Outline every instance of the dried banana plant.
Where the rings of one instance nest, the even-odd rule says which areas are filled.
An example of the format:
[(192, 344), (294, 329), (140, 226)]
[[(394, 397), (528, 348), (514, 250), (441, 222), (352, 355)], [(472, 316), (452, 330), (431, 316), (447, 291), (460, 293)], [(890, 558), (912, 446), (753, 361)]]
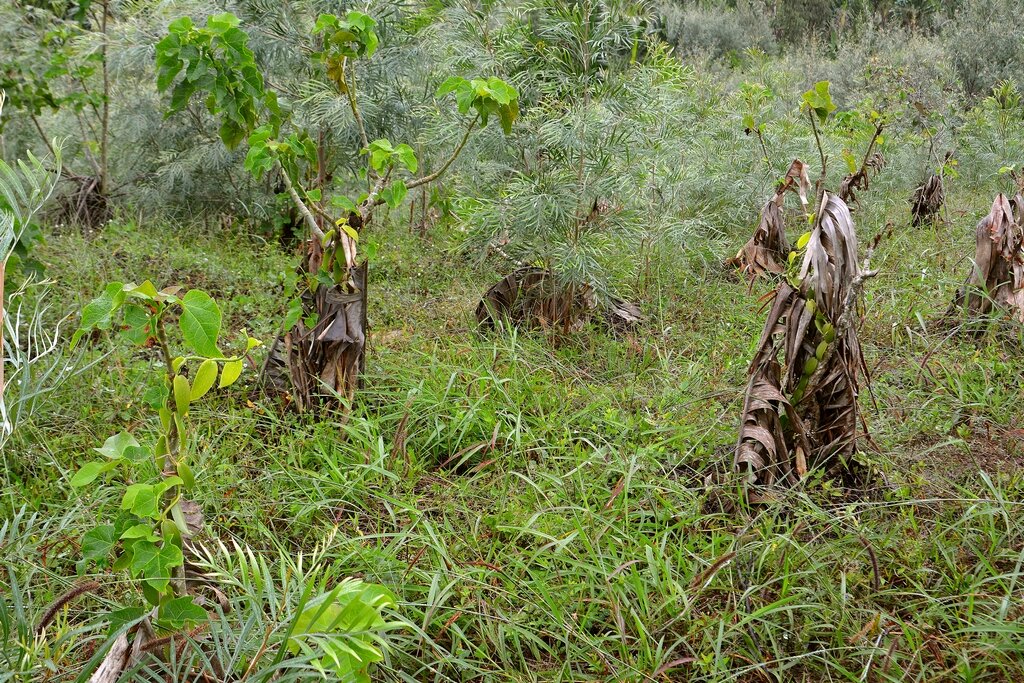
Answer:
[(996, 196), (988, 215), (979, 222), (976, 228), (976, 251), (973, 270), (964, 285), (958, 291), (949, 314), (964, 313), (968, 318), (975, 319), (984, 316), (997, 307), (1007, 310), (1018, 322), (1024, 322), (1024, 211), (1024, 195), (1018, 193), (1011, 200), (1001, 193)]
[(587, 286), (566, 288), (558, 285), (551, 271), (543, 268), (527, 266), (519, 268), (488, 289), (476, 309), (476, 320), (481, 327), (494, 328), (501, 320), (518, 327), (577, 331), (585, 326), (587, 322), (596, 317), (611, 329), (618, 331), (627, 331), (642, 320), (641, 310), (634, 304), (613, 296), (602, 305), (592, 287)]
[[(862, 370), (867, 377), (857, 334), (859, 296), (864, 281), (876, 273), (869, 269), (871, 248), (863, 268), (858, 264), (858, 250), (854, 224), (847, 204), (838, 195), (824, 192), (812, 231), (801, 239), (803, 253), (798, 272), (794, 269), (776, 290), (757, 350), (751, 363), (741, 425), (734, 456), (734, 468), (745, 475), (749, 485), (795, 484), (810, 468), (823, 467), (833, 471), (843, 463), (842, 475), (849, 475), (849, 457), (856, 449), (859, 379)], [(749, 497), (754, 502), (760, 497), (752, 490)]]
[(726, 261), (727, 266), (737, 268), (752, 281), (760, 275), (766, 273), (780, 274), (784, 272), (790, 247), (785, 235), (784, 214), (784, 199), (787, 191), (793, 191), (799, 195), (804, 212), (807, 213), (807, 198), (810, 188), (806, 165), (800, 159), (794, 159), (783, 181), (777, 186), (775, 194), (762, 208), (759, 224), (752, 237), (735, 256)]
[(912, 225), (916, 227), (931, 221), (941, 211), (945, 201), (945, 193), (943, 179), (939, 174), (932, 174), (927, 181), (915, 189), (910, 199), (912, 220)]
[(839, 197), (848, 204), (857, 201), (856, 192), (868, 191), (870, 184), (870, 176), (879, 174), (884, 168), (885, 160), (881, 152), (875, 152), (866, 156), (861, 167), (856, 171), (845, 176), (841, 182), (839, 192)]
[(884, 124), (880, 118), (875, 126), (873, 134), (859, 168), (851, 170), (849, 174), (844, 177), (840, 184), (839, 197), (843, 202), (849, 204), (857, 201), (856, 192), (869, 190), (871, 174), (877, 175), (884, 168), (885, 160), (881, 153), (874, 151), (876, 145), (884, 129)]
[(366, 261), (349, 269), (348, 285), (319, 286), (314, 293), (304, 295), (304, 306), (317, 312), (317, 323), (310, 329), (300, 319), (291, 330), (280, 334), (269, 351), (262, 375), (268, 388), (272, 388), (274, 393), (290, 397), (299, 411), (313, 409), (325, 395), (339, 397), (351, 405), (364, 370), (367, 329), (367, 265)]

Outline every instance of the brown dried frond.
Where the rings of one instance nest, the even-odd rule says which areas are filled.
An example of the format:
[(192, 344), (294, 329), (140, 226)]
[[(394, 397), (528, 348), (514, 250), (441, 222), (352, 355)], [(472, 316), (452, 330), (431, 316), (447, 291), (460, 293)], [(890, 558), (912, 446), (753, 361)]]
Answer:
[(786, 239), (781, 201), (783, 195), (777, 195), (762, 207), (760, 222), (752, 237), (735, 256), (726, 261), (726, 265), (737, 268), (752, 280), (765, 272), (779, 274), (784, 271), (786, 258), (790, 250), (790, 245)]
[(596, 315), (598, 320), (614, 331), (626, 331), (642, 320), (641, 310), (635, 304), (613, 296), (602, 303), (591, 286), (566, 287), (559, 285), (550, 270), (528, 266), (517, 269), (487, 290), (476, 309), (477, 323), (483, 327), (494, 327), (504, 319), (514, 326), (547, 329), (578, 330)]
[(753, 235), (735, 256), (726, 261), (727, 266), (737, 268), (752, 280), (758, 276), (766, 273), (781, 274), (785, 269), (786, 260), (790, 251), (790, 246), (786, 238), (783, 210), (784, 199), (787, 192), (791, 191), (799, 195), (803, 211), (807, 212), (810, 185), (806, 165), (800, 159), (794, 159), (783, 180), (776, 188), (776, 194), (762, 207), (759, 223)]
[(912, 225), (917, 226), (931, 220), (941, 211), (945, 201), (945, 195), (944, 184), (941, 176), (933, 174), (921, 185), (915, 189), (910, 199), (912, 220)]
[(364, 370), (367, 323), (367, 262), (349, 269), (347, 282), (343, 285), (321, 286), (311, 295), (305, 295), (303, 304), (305, 310), (316, 314), (317, 323), (309, 329), (301, 319), (291, 330), (279, 335), (270, 349), (261, 374), (264, 385), (271, 392), (290, 396), (299, 411), (309, 410), (327, 398), (339, 396), (351, 403)]
[(862, 167), (855, 172), (844, 177), (840, 184), (839, 197), (848, 204), (857, 201), (856, 191), (868, 191), (870, 184), (870, 176), (879, 174), (885, 165), (885, 160), (881, 152), (875, 152), (866, 159)]
[(979, 222), (976, 228), (976, 250), (972, 272), (958, 292), (950, 310), (951, 314), (961, 311), (973, 318), (986, 315), (997, 306), (1007, 310), (1017, 321), (1024, 322), (1024, 226), (1024, 195), (1018, 194), (1011, 199), (1000, 193), (996, 197), (988, 215)]

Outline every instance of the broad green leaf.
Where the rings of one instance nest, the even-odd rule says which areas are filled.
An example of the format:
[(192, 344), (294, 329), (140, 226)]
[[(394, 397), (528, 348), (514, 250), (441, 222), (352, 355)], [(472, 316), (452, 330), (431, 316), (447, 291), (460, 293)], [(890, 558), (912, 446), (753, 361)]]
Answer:
[(351, 10), (346, 16), (347, 23), (364, 31), (369, 30), (376, 26), (376, 21), (370, 16), (355, 10)]
[(112, 469), (117, 466), (118, 460), (112, 461), (95, 461), (87, 463), (72, 477), (70, 484), (72, 488), (79, 488), (87, 485), (91, 483), (101, 474)]
[(79, 328), (73, 335), (70, 344), (72, 350), (84, 334), (94, 329), (106, 329), (110, 327), (111, 316), (123, 302), (125, 295), (123, 290), (124, 286), (121, 282), (114, 282), (107, 285), (103, 293), (84, 307)]
[(159, 537), (154, 533), (152, 525), (148, 524), (138, 524), (130, 527), (121, 534), (120, 538), (123, 540), (144, 540), (154, 542), (158, 541)]
[(331, 205), (349, 212), (355, 212), (357, 208), (355, 203), (350, 200), (349, 198), (342, 195), (336, 195), (331, 198)]
[(513, 101), (518, 99), (518, 92), (504, 81), (495, 77), (490, 77), (487, 84), (492, 97), (501, 104), (507, 105)]
[(239, 25), (240, 21), (234, 14), (228, 13), (220, 13), (222, 14), (211, 15), (207, 20), (206, 27), (215, 31), (222, 32), (226, 31)]
[(106, 617), (109, 621), (109, 626), (107, 631), (108, 637), (112, 637), (123, 628), (142, 620), (150, 610), (143, 607), (127, 607), (107, 613)]
[(402, 180), (397, 180), (391, 185), (392, 198), (395, 207), (401, 204), (408, 192), (406, 185)]
[(128, 446), (124, 451), (124, 458), (134, 463), (140, 463), (147, 462), (151, 459), (153, 454), (150, 448), (146, 446)]
[(189, 31), (193, 26), (193, 22), (189, 16), (184, 16), (170, 22), (168, 29), (171, 33), (183, 33)]
[(101, 525), (85, 533), (82, 538), (81, 545), (81, 550), (84, 560), (98, 560), (105, 561), (111, 551), (116, 543), (116, 538), (115, 527), (112, 525)]
[(165, 459), (169, 452), (167, 440), (167, 436), (162, 434), (157, 441), (153, 454), (155, 464), (158, 470), (162, 471), (165, 463)]
[(332, 14), (321, 13), (319, 16), (314, 26), (313, 31), (314, 33), (318, 34), (328, 29), (332, 29), (338, 26), (339, 18)]
[(209, 358), (219, 358), (223, 357), (217, 346), (217, 341), (220, 330), (222, 317), (221, 312), (215, 301), (207, 294), (200, 290), (190, 290), (181, 301), (182, 311), (179, 323), (185, 342), (199, 355)]
[(158, 412), (159, 418), (164, 432), (168, 432), (170, 428), (172, 421), (172, 412), (167, 408), (161, 407)]
[(450, 93), (462, 89), (468, 88), (469, 84), (466, 79), (456, 76), (452, 76), (443, 82), (437, 91), (435, 97), (437, 98), (441, 98)]
[(852, 174), (858, 170), (857, 160), (849, 150), (842, 150), (842, 157), (847, 166), (848, 172)]
[(162, 382), (160, 384), (149, 387), (143, 395), (142, 401), (155, 410), (159, 410), (164, 404), (168, 395), (168, 390), (166, 384)]
[(116, 572), (125, 571), (129, 569), (133, 555), (132, 551), (133, 543), (126, 543), (124, 552), (117, 556), (114, 562), (111, 566), (111, 569)]
[(141, 285), (135, 285), (131, 283), (124, 285), (124, 290), (127, 295), (137, 299), (148, 300), (157, 300), (159, 296), (159, 292), (150, 280), (145, 280)]
[(144, 345), (152, 335), (152, 329), (151, 322), (152, 318), (148, 309), (140, 305), (132, 303), (124, 305), (124, 321), (125, 325), (128, 329), (122, 333), (135, 345)]
[(243, 368), (243, 363), (241, 359), (224, 363), (221, 373), (219, 387), (224, 388), (230, 386), (239, 378)]
[(162, 495), (167, 490), (175, 486), (180, 486), (183, 484), (183, 480), (177, 476), (168, 476), (163, 478), (160, 482), (154, 485), (154, 487), (158, 495)]
[(832, 100), (830, 92), (830, 83), (827, 81), (820, 81), (811, 89), (803, 94), (801, 107), (813, 110), (822, 123), (823, 123), (834, 110), (835, 112), (836, 107)]
[(192, 382), (190, 393), (190, 402), (196, 401), (203, 397), (213, 386), (217, 379), (218, 369), (218, 365), (217, 361), (210, 359), (206, 359), (199, 367)]
[(466, 87), (461, 87), (455, 91), (456, 101), (458, 110), (462, 115), (466, 115), (473, 104), (476, 95), (473, 89), (467, 85)]
[(139, 483), (130, 485), (126, 490), (121, 503), (121, 509), (126, 510), (140, 517), (157, 518), (160, 511), (158, 494), (154, 485)]
[(163, 590), (166, 589), (166, 585), (159, 589), (148, 581), (142, 581), (141, 584), (143, 595), (147, 602), (151, 605), (158, 606), (160, 603), (162, 598)]
[(124, 457), (125, 451), (128, 447), (138, 447), (140, 444), (129, 432), (121, 432), (108, 438), (101, 447), (95, 448), (93, 450), (111, 459), (119, 459)]
[(301, 318), (303, 314), (303, 308), (301, 298), (294, 298), (291, 301), (283, 324), (285, 331), (290, 331)]
[(162, 592), (168, 585), (174, 568), (182, 565), (183, 559), (182, 551), (176, 546), (170, 543), (165, 543), (161, 546), (147, 541), (141, 541), (133, 545), (133, 555), (131, 563), (132, 576), (136, 577), (141, 574), (153, 589)]
[(179, 455), (187, 453), (187, 440), (188, 434), (184, 426), (183, 416), (175, 412), (173, 415), (173, 419), (177, 430), (178, 438), (178, 445)]
[(511, 133), (513, 123), (518, 117), (519, 109), (516, 101), (512, 101), (509, 105), (501, 107), (498, 112), (501, 125), (503, 132), (507, 135)]
[(398, 145), (395, 149), (395, 153), (399, 158), (404, 166), (412, 173), (416, 173), (418, 169), (418, 162), (413, 149), (408, 145), (403, 143)]
[(157, 619), (161, 626), (169, 630), (179, 630), (189, 624), (205, 621), (208, 617), (207, 612), (201, 607), (194, 603), (191, 596), (183, 596), (166, 601), (160, 606)]

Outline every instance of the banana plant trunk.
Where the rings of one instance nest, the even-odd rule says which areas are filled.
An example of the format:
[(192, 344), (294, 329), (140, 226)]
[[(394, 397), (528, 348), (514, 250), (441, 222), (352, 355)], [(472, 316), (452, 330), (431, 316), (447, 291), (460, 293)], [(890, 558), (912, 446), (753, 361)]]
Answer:
[[(341, 249), (324, 250), (317, 238), (307, 241), (308, 250), (302, 269), (309, 274), (320, 271), (324, 258), (328, 258), (327, 269), (331, 270), (333, 258), (344, 258), (345, 281), (331, 285), (323, 284), (302, 296), (303, 316), (291, 329), (280, 334), (271, 348), (263, 371), (264, 385), (277, 394), (287, 396), (298, 411), (303, 412), (334, 402), (344, 408), (351, 407), (365, 367), (367, 319), (367, 261), (357, 263), (354, 240), (343, 234), (339, 237)], [(312, 328), (306, 324), (306, 320), (316, 320)]]
[(349, 279), (345, 285), (321, 286), (304, 301), (308, 310), (316, 314), (317, 324), (309, 329), (301, 321), (290, 331), (283, 335), (283, 356), (286, 361), (291, 396), (300, 411), (309, 410), (327, 399), (342, 399), (350, 407), (365, 367), (366, 330), (367, 324), (367, 263), (363, 262), (349, 270)]

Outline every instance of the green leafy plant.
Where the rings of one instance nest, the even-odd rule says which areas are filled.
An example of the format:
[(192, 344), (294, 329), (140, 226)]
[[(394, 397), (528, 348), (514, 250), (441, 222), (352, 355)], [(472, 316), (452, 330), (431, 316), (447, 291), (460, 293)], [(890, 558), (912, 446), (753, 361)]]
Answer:
[(771, 172), (771, 157), (768, 150), (765, 135), (770, 114), (770, 106), (776, 96), (770, 87), (760, 83), (745, 82), (740, 84), (739, 93), (742, 108), (741, 112), (743, 129), (746, 135), (753, 135), (757, 138), (762, 155), (762, 160)]
[(156, 44), (157, 87), (161, 92), (173, 85), (167, 116), (186, 108), (196, 93), (206, 94), (205, 106), (211, 114), (219, 116), (221, 122), (219, 134), (227, 148), (235, 148), (257, 125), (263, 105), (272, 113), (277, 113), (277, 103), (273, 92), (265, 89), (263, 77), (247, 44), (248, 35), (238, 27), (239, 21), (232, 13), (210, 15), (204, 27), (196, 27), (188, 16), (170, 22), (167, 35)]
[(346, 578), (330, 591), (303, 602), (286, 641), (287, 649), (294, 654), (302, 653), (316, 657), (312, 663), (325, 674), (330, 673), (346, 683), (370, 683), (368, 669), (372, 664), (383, 660), (384, 656), (378, 632), (389, 626), (381, 614), (382, 609), (397, 606), (394, 596), (385, 587), (352, 578)]
[[(83, 336), (94, 331), (121, 328), (125, 337), (136, 345), (155, 346), (160, 352), (164, 367), (163, 379), (146, 392), (144, 399), (159, 415), (157, 438), (147, 445), (126, 430), (112, 436), (94, 451), (103, 457), (85, 463), (70, 480), (75, 489), (94, 488), (99, 480), (114, 480), (117, 473), (143, 480), (123, 486), (119, 516), (111, 523), (99, 525), (83, 535), (81, 568), (90, 562), (124, 572), (140, 580), (144, 599), (154, 608), (148, 616), (144, 607), (132, 608), (125, 619), (147, 624), (141, 636), (151, 631), (150, 620), (161, 630), (173, 631), (205, 619), (206, 611), (193, 601), (184, 580), (184, 542), (202, 527), (202, 514), (185, 498), (196, 482), (190, 464), (190, 408), (216, 386), (223, 388), (235, 383), (242, 372), (244, 355), (260, 343), (247, 335), (243, 352), (229, 357), (219, 348), (222, 314), (216, 302), (202, 290), (191, 290), (180, 296), (177, 286), (159, 290), (148, 280), (139, 285), (113, 282), (83, 309), (80, 327), (70, 340), (73, 348)], [(167, 336), (167, 318), (176, 313), (186, 353), (175, 356)]]
[[(204, 27), (197, 27), (187, 18), (176, 20), (157, 47), (158, 89), (173, 91), (168, 114), (185, 109), (194, 95), (205, 95), (206, 108), (221, 121), (221, 138), (231, 148), (247, 135), (249, 147), (244, 166), (258, 179), (277, 170), (288, 194), (309, 232), (296, 289), (292, 291), (282, 334), (272, 348), (266, 369), (272, 384), (289, 394), (300, 410), (312, 407), (325, 393), (352, 403), (364, 362), (367, 264), (358, 254), (359, 236), (380, 206), (398, 207), (410, 190), (431, 183), (444, 174), (462, 150), (478, 122), (484, 126), (496, 114), (507, 134), (518, 115), (517, 91), (499, 79), (448, 79), (437, 92), (438, 100), (453, 92), (460, 112), (468, 120), (461, 141), (437, 171), (415, 178), (420, 165), (411, 146), (384, 139), (369, 140), (359, 102), (356, 61), (371, 59), (380, 43), (374, 19), (353, 9), (344, 18), (331, 14), (320, 14), (311, 30), (310, 68), (329, 82), (336, 96), (346, 101), (358, 130), (365, 163), (355, 180), (366, 187), (354, 197), (329, 185), (337, 170), (326, 141), (327, 131), (304, 128), (295, 112), (284, 111), (261, 75), (237, 18), (229, 14), (211, 16)], [(303, 344), (293, 343), (308, 337), (314, 328), (318, 333)]]

